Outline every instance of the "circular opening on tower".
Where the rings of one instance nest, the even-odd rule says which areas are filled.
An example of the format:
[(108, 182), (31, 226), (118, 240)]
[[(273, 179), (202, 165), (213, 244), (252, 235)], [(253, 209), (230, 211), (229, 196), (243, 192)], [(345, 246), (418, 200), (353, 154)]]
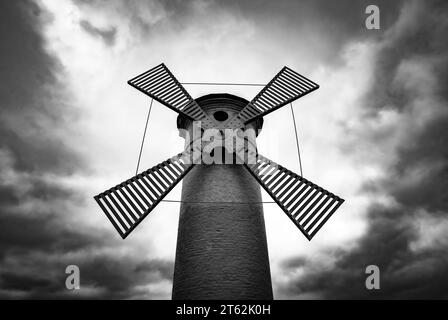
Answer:
[(228, 116), (227, 112), (223, 111), (218, 111), (213, 114), (214, 118), (218, 121), (226, 121), (228, 118)]

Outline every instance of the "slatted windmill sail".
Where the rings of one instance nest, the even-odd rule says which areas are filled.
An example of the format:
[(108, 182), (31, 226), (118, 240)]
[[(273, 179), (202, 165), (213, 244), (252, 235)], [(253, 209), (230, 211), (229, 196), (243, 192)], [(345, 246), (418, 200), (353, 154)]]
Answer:
[[(189, 139), (183, 152), (101, 193), (94, 198), (122, 238), (126, 238), (147, 215), (151, 213), (170, 191), (185, 177), (182, 194), (182, 199), (173, 290), (173, 299), (215, 298), (232, 299), (238, 297), (243, 298), (268, 299), (272, 297), (266, 241), (260, 191), (260, 186), (267, 192), (308, 240), (312, 239), (342, 204), (344, 200), (334, 194), (258, 153), (257, 149), (250, 151), (245, 147), (245, 152), (252, 153), (254, 161), (248, 161), (249, 157), (244, 157), (241, 165), (220, 166), (202, 164), (200, 158), (203, 144), (199, 144), (199, 153), (195, 152), (198, 146)], [(228, 95), (212, 95), (194, 100), (163, 63), (127, 81), (131, 86), (179, 114), (178, 125), (191, 131), (192, 123), (200, 121), (203, 130), (245, 130), (249, 128), (261, 129), (262, 117), (320, 88), (317, 84), (285, 66), (250, 102), (241, 98)], [(234, 270), (235, 264), (240, 269), (242, 276), (221, 274), (223, 270)], [(220, 262), (208, 265), (211, 260)], [(234, 263), (243, 260), (244, 264)]]

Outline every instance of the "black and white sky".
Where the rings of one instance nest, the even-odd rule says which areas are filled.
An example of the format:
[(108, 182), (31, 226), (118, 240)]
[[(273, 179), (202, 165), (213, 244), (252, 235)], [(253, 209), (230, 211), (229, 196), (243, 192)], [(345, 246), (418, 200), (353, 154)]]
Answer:
[[(267, 203), (264, 207), (275, 298), (279, 299), (394, 298), (448, 298), (448, 142), (448, 3), (444, 1), (322, 1), (248, 1), (26, 0), (0, 1), (0, 298), (67, 298), (170, 299), (179, 205), (164, 202), (123, 242), (91, 197), (134, 174), (149, 99), (126, 85), (126, 80), (163, 61), (181, 81), (266, 83), (284, 64), (318, 82), (322, 88), (294, 103), (301, 144), (305, 177), (345, 198), (345, 204), (310, 243), (306, 240), (278, 207)], [(150, 167), (181, 151), (184, 144), (176, 129), (176, 114), (158, 104), (154, 105), (141, 167)], [(293, 126), (289, 110), (285, 108), (265, 117), (265, 125), (257, 143), (265, 155), (298, 173)], [(251, 100), (257, 88), (187, 86), (194, 98), (212, 92), (229, 92)], [(65, 288), (65, 268), (72, 263), (81, 268), (81, 290), (69, 291)], [(372, 263), (381, 269), (381, 290), (365, 290), (365, 268)], [(381, 12), (381, 30), (365, 29), (365, 7), (375, 3)], [(167, 198), (180, 199), (180, 189), (178, 185)]]

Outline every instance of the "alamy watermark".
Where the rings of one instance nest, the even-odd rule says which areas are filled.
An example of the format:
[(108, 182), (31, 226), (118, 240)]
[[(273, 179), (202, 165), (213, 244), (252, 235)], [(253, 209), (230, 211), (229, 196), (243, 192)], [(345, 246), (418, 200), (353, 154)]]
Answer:
[(65, 273), (68, 274), (67, 279), (66, 277), (65, 285), (68, 290), (76, 290), (80, 289), (80, 270), (78, 266), (76, 265), (68, 265), (66, 268)]
[(257, 164), (257, 158), (256, 138), (257, 134), (256, 130), (251, 128), (241, 129), (224, 128), (226, 129), (210, 128), (203, 129), (201, 125), (201, 121), (194, 121), (192, 125), (188, 130), (184, 129), (180, 129), (180, 135), (186, 139), (186, 152), (184, 152), (183, 160), (188, 164), (204, 164), (208, 165), (215, 164)]
[(366, 267), (365, 273), (369, 275), (366, 279), (365, 281), (365, 285), (367, 290), (374, 290), (372, 289), (379, 290), (380, 288), (380, 270), (378, 266), (374, 265), (370, 265)]
[(378, 6), (374, 5), (370, 5), (366, 7), (365, 12), (368, 15), (365, 21), (365, 25), (368, 30), (379, 30), (380, 28), (380, 10)]

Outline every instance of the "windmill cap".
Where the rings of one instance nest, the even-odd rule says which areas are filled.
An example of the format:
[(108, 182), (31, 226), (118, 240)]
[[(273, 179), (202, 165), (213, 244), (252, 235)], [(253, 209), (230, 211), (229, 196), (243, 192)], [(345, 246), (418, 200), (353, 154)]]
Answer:
[[(241, 97), (226, 93), (215, 93), (213, 94), (208, 94), (200, 97), (195, 100), (199, 105), (205, 112), (211, 112), (214, 110), (218, 111), (223, 110), (234, 111), (232, 112), (238, 113), (250, 102)], [(179, 115), (177, 119), (177, 125), (178, 129), (186, 129), (190, 120), (181, 115)], [(261, 117), (254, 121), (258, 132), (262, 129), (263, 123), (263, 118)]]

